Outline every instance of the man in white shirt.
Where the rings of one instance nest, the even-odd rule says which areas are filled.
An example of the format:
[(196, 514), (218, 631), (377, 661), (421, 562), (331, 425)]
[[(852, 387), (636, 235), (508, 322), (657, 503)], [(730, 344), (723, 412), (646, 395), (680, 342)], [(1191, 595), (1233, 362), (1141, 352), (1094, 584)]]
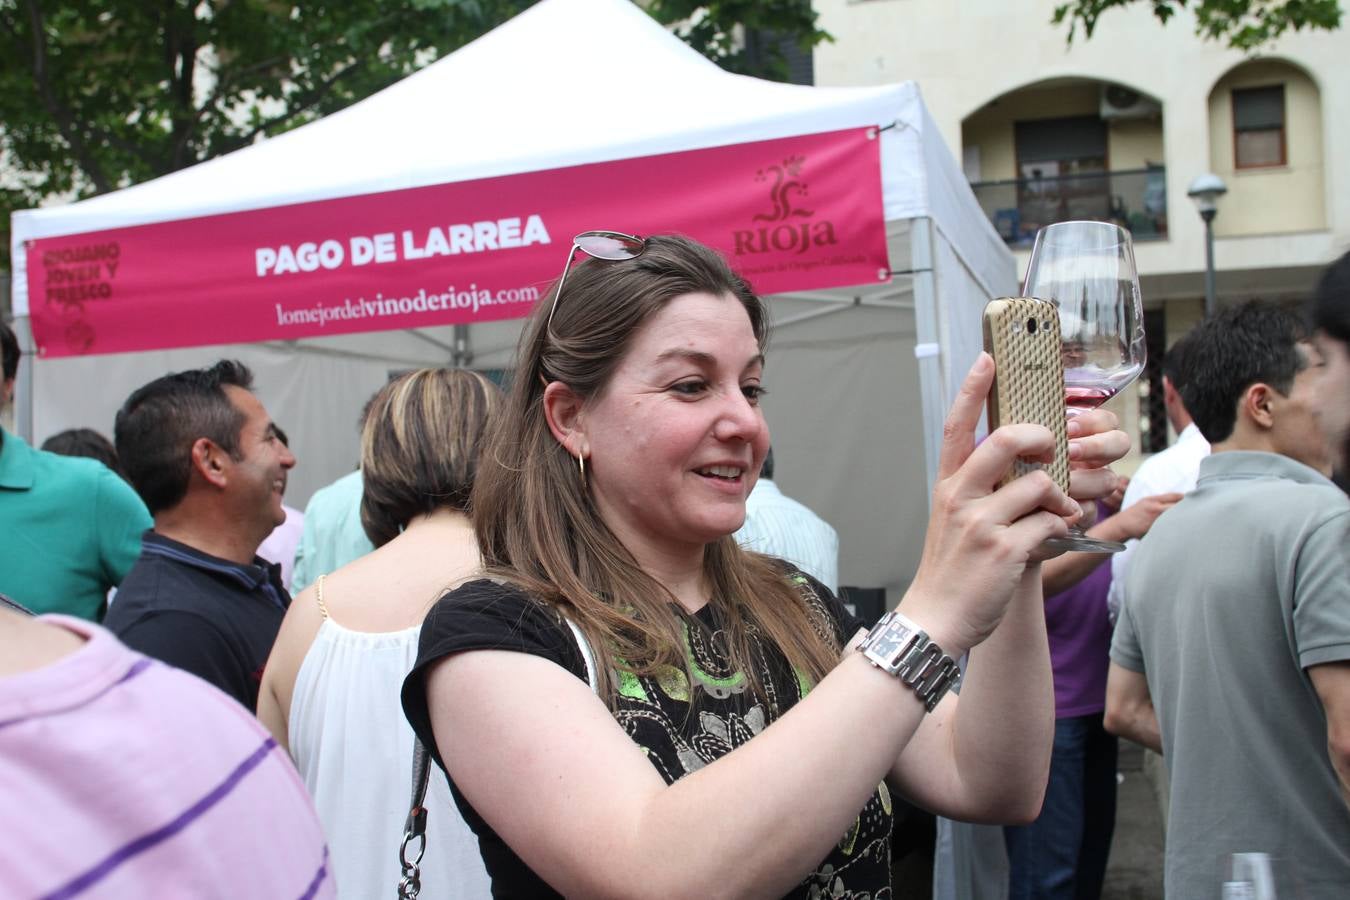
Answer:
[[(1200, 462), (1210, 454), (1210, 446), (1194, 423), (1181, 398), (1180, 389), (1185, 380), (1184, 353), (1187, 336), (1183, 336), (1168, 351), (1163, 362), (1163, 380), (1164, 404), (1168, 419), (1179, 438), (1174, 444), (1144, 461), (1130, 480), (1121, 505), (1121, 512), (1147, 497), (1167, 493), (1187, 493), (1195, 488)], [(1125, 550), (1112, 556), (1111, 562), (1112, 580), (1107, 599), (1113, 622), (1117, 616), (1124, 600), (1124, 587), (1130, 559), (1139, 540), (1127, 541)]]
[(782, 558), (818, 580), (837, 595), (838, 591), (838, 537), (835, 529), (804, 505), (784, 495), (772, 480), (774, 468), (772, 447), (763, 463), (758, 481), (746, 501), (746, 520), (734, 537), (747, 550)]

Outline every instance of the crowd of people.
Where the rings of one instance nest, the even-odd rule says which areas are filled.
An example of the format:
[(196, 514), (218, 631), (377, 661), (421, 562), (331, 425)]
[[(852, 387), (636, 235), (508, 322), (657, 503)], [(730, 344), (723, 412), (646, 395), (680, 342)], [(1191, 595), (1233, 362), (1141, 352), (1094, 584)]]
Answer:
[[(1167, 414), (1181, 439), (1125, 483), (1109, 470), (1130, 444), (1109, 411), (1087, 411), (1070, 422), (1070, 492), (1039, 471), (998, 487), (1014, 460), (1054, 454), (1048, 429), (1011, 424), (976, 442), (994, 363), (977, 358), (947, 416), (919, 571), (897, 605), (875, 622), (861, 620), (839, 599), (836, 532), (775, 487), (763, 409), (768, 331), (764, 303), (716, 252), (685, 238), (594, 233), (575, 242), (563, 276), (526, 321), (509, 390), (467, 370), (425, 369), (393, 378), (362, 413), (360, 469), (314, 495), (303, 517), (282, 503), (294, 456), (238, 361), (163, 376), (131, 393), (116, 415), (113, 445), (72, 433), (42, 451), (0, 431), (0, 792), (0, 893), (17, 896), (372, 897), (402, 890), (430, 897), (892, 897), (891, 828), (901, 804), (1004, 828), (1010, 897), (1099, 897), (1114, 820), (1117, 734), (1161, 752), (1172, 780), (1165, 881), (1171, 898), (1215, 895), (1224, 855), (1255, 850), (1296, 861), (1309, 900), (1343, 894), (1350, 870), (1350, 503), (1330, 477), (1350, 464), (1350, 253), (1328, 269), (1310, 306), (1311, 324), (1273, 304), (1244, 304), (1205, 320), (1170, 350), (1164, 367)], [(1056, 554), (1043, 545), (1078, 522), (1093, 536), (1131, 542), (1129, 554)], [(12, 393), (19, 346), (3, 328), (5, 397)], [(410, 862), (404, 826), (421, 835)], [(437, 768), (419, 795), (423, 760)]]

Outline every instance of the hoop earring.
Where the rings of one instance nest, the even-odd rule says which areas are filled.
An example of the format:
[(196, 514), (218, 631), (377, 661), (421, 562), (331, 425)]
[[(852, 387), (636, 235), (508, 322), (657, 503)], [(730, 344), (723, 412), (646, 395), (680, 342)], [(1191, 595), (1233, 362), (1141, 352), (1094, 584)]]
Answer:
[(586, 487), (586, 477), (584, 457), (583, 455), (579, 453), (577, 459), (579, 466), (580, 475), (582, 486)]

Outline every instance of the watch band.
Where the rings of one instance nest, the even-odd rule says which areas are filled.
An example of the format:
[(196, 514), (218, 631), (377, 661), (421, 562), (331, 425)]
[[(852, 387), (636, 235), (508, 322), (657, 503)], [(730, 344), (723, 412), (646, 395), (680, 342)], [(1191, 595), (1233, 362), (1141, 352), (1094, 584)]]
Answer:
[(914, 690), (924, 704), (927, 711), (931, 712), (948, 690), (961, 683), (961, 672), (955, 661), (949, 656), (914, 622), (896, 611), (890, 611), (884, 615), (865, 637), (859, 649), (872, 664), (892, 675)]

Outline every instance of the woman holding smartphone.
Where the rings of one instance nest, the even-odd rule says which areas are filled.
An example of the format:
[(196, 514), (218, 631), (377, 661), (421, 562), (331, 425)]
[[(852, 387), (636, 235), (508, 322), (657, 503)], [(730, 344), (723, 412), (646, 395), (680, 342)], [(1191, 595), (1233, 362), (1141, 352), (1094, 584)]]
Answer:
[[(760, 301), (715, 252), (686, 239), (597, 232), (579, 236), (573, 246), (594, 257), (568, 269), (525, 329), (514, 386), (481, 462), (472, 500), (480, 549), (491, 578), (466, 584), (438, 601), (423, 627), (418, 661), (404, 686), (404, 711), (448, 775), (465, 819), (477, 833), (496, 897), (582, 896), (655, 897), (889, 896), (890, 790), (947, 816), (996, 822), (1029, 821), (1039, 810), (1050, 753), (1054, 706), (1039, 583), (1038, 547), (1080, 510), (1041, 472), (993, 490), (1015, 457), (1046, 457), (1052, 438), (1041, 426), (1006, 426), (976, 448), (973, 435), (993, 373), (987, 356), (974, 366), (951, 412), (921, 567), (897, 610), (868, 635), (827, 589), (783, 562), (742, 551), (732, 539), (770, 440), (758, 402), (765, 388), (766, 313)], [(1109, 492), (1115, 477), (1098, 466), (1121, 455), (1129, 443), (1107, 412), (1077, 418), (1075, 492), (1090, 498)], [(961, 697), (950, 692), (957, 656), (973, 652)]]

